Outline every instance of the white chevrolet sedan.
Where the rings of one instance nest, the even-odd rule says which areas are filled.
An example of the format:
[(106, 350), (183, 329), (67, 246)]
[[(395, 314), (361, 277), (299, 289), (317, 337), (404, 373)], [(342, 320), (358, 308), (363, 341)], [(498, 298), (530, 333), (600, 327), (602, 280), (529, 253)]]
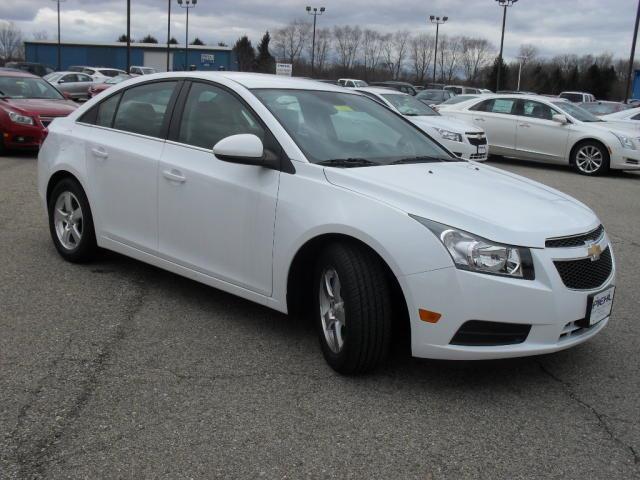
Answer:
[(615, 267), (610, 241), (597, 217), (587, 206), (556, 190), (495, 168), (456, 158), (403, 116), (356, 92), (318, 82), (267, 75), (226, 72), (187, 72), (149, 75), (126, 81), (105, 91), (67, 117), (54, 120), (38, 157), (39, 191), (47, 211), (52, 240), (61, 257), (72, 262), (88, 262), (101, 246), (283, 312), (312, 316), (317, 327), (322, 351), (328, 363), (340, 373), (369, 371), (383, 361), (398, 331), (409, 329), (413, 356), (446, 359), (491, 359), (553, 352), (580, 344), (600, 332), (609, 320), (615, 289)]
[(532, 161), (570, 165), (583, 175), (597, 175), (606, 173), (609, 169), (640, 170), (640, 138), (637, 130), (606, 122), (574, 104), (564, 100), (532, 95), (493, 95), (481, 97), (439, 109), (441, 113), (474, 123), (485, 130), (488, 138), (490, 153)]

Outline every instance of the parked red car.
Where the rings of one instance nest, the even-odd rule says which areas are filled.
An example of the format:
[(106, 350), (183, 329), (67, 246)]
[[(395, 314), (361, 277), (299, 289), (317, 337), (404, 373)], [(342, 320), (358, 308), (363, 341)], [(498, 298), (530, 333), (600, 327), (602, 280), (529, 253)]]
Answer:
[(47, 127), (55, 118), (67, 116), (78, 107), (73, 101), (67, 99), (57, 90), (47, 82), (39, 77), (26, 72), (0, 70), (0, 155), (9, 149), (35, 149), (39, 148), (47, 133)]
[(101, 92), (117, 84), (134, 77), (132, 75), (126, 74), (121, 74), (114, 77), (110, 78), (104, 82), (92, 84), (89, 88), (88, 93), (89, 99), (97, 95)]

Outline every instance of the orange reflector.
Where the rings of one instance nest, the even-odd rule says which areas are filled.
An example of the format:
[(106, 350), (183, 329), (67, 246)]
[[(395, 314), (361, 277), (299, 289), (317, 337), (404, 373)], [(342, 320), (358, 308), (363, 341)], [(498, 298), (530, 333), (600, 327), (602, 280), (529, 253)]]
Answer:
[(441, 314), (423, 309), (419, 309), (419, 315), (420, 319), (426, 322), (431, 323), (437, 323), (441, 317)]

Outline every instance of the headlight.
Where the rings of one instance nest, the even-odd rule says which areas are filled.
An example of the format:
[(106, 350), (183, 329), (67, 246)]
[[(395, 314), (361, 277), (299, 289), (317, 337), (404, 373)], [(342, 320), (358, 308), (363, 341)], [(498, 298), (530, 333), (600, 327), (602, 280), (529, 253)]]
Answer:
[(634, 150), (636, 149), (635, 145), (632, 140), (632, 139), (624, 135), (613, 132), (611, 132), (620, 142), (623, 148), (628, 149)]
[(460, 269), (483, 273), (533, 280), (535, 276), (531, 253), (528, 248), (499, 244), (464, 231), (417, 216), (409, 215), (429, 229), (442, 243), (452, 258), (456, 267)]
[(8, 114), (9, 114), (9, 118), (15, 123), (21, 124), (24, 125), (34, 125), (34, 121), (32, 117), (22, 115), (12, 111), (9, 111)]
[(436, 128), (436, 130), (441, 136), (444, 139), (456, 142), (462, 142), (462, 136), (461, 134), (450, 131), (443, 129)]

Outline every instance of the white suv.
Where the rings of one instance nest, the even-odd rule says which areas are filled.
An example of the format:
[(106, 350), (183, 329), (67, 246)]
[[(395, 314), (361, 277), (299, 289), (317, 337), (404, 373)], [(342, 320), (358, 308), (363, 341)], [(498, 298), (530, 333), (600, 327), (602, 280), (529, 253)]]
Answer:
[(558, 97), (569, 101), (573, 103), (579, 103), (592, 102), (596, 101), (595, 96), (589, 93), (583, 92), (566, 91), (559, 94)]

